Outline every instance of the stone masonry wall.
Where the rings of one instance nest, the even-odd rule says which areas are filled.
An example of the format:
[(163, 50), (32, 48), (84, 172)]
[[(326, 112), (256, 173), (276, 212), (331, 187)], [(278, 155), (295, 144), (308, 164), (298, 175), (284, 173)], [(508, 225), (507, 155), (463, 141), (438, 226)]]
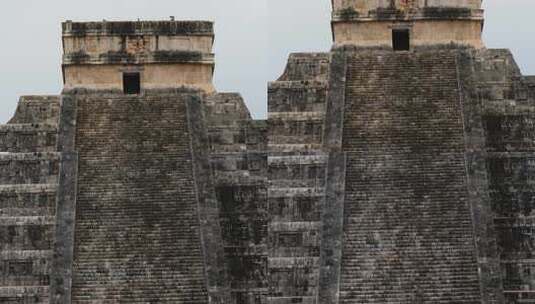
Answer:
[(327, 94), (327, 80), (330, 58), (326, 52), (315, 54), (291, 54), (284, 74), (275, 82), (269, 83), (268, 96), (268, 145), (269, 149), (268, 162), (268, 210), (269, 214), (268, 235), (268, 260), (269, 294), (266, 303), (275, 304), (304, 303), (308, 304), (317, 303), (320, 247), (320, 217), (325, 190), (325, 165), (328, 157), (322, 152), (323, 126), (325, 115), (325, 102)]
[(475, 88), (485, 135), (486, 165), (489, 182), (490, 206), (492, 223), (492, 229), (495, 231), (505, 298), (505, 303), (528, 303), (534, 301), (535, 279), (535, 265), (533, 261), (534, 230), (535, 224), (533, 217), (535, 190), (532, 181), (535, 146), (533, 141), (535, 128), (535, 97), (533, 89), (533, 77), (523, 77), (509, 50), (485, 50), (473, 54), (472, 59), (475, 72)]
[(45, 304), (49, 302), (50, 269), (55, 218), (57, 179), (59, 159), (56, 149), (56, 140), (59, 98), (53, 97), (26, 96), (21, 98), (15, 115), (7, 125), (0, 125), (0, 303), (19, 304)]
[(263, 121), (253, 121), (242, 99), (238, 94), (228, 93), (220, 93), (206, 98), (205, 102), (206, 114), (210, 140), (211, 158), (216, 194), (221, 207), (220, 218), (227, 271), (230, 284), (230, 300), (227, 304), (264, 304), (268, 293), (267, 260), (267, 222), (268, 218), (267, 203), (267, 156), (266, 152), (267, 136), (267, 124)]
[(22, 96), (19, 101), (16, 111), (12, 119), (7, 124), (57, 124), (59, 115), (60, 104), (60, 100), (59, 96)]

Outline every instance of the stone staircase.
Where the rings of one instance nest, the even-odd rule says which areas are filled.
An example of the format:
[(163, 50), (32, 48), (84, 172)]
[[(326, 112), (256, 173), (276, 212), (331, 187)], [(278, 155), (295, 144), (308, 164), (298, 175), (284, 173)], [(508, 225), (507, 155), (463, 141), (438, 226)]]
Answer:
[(56, 151), (57, 126), (59, 103), (59, 98), (54, 96), (26, 96), (21, 98), (15, 115), (7, 125), (0, 125), (0, 303), (49, 304), (49, 281), (56, 208), (56, 195), (60, 155)]
[(346, 187), (342, 267), (340, 289), (340, 304), (369, 303), (430, 303), (480, 303), (481, 299), (471, 211), (468, 201), (467, 178), (464, 155), (465, 144), (455, 52), (379, 53), (362, 51), (349, 56), (347, 78), (343, 141), (343, 149), (348, 156)]
[(78, 192), (77, 197), (72, 292), (72, 303), (208, 303), (207, 281), (201, 239), (200, 214), (193, 171), (193, 165), (190, 132), (185, 98), (173, 94), (153, 96), (129, 97), (112, 95), (107, 98), (77, 96), (78, 110), (76, 135), (79, 158)]
[(278, 80), (269, 84), (268, 93), (268, 153), (268, 209), (270, 217), (268, 228), (268, 264), (270, 293), (267, 299), (268, 304), (316, 303), (319, 272), (320, 238), (320, 220), (321, 208), (325, 190), (325, 165), (328, 157), (322, 152), (322, 140), (327, 90), (327, 81), (330, 58), (329, 54), (291, 54), (285, 72)]

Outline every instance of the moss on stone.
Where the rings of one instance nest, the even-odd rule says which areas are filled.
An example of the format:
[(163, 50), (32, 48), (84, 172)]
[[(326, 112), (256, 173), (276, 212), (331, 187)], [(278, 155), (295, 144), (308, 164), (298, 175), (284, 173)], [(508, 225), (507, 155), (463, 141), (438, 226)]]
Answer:
[(348, 7), (341, 10), (340, 9), (339, 15), (342, 20), (351, 20), (358, 17), (359, 15), (359, 14), (355, 9), (351, 7)]

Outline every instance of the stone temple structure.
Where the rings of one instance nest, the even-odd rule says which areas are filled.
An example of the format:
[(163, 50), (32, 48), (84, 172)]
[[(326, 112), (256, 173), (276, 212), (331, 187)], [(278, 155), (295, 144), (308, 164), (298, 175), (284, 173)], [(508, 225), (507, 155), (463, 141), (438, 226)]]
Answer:
[(291, 54), (281, 78), (269, 84), (269, 119), (253, 121), (239, 93), (218, 93), (212, 84), (214, 31), (211, 22), (169, 21), (63, 23), (63, 63), (64, 89), (60, 96), (23, 96), (12, 119), (0, 131), (0, 304), (178, 303), (183, 304), (375, 304), (462, 304), (535, 303), (535, 77), (522, 76), (509, 50), (486, 49), (482, 41), (483, 13), (480, 0), (333, 0), (333, 47), (330, 52)]

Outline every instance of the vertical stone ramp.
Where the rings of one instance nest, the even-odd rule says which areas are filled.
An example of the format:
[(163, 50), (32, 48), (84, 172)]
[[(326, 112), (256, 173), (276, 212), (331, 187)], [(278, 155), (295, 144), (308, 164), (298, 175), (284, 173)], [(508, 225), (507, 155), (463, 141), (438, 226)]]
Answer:
[(413, 304), (418, 303), (481, 303), (481, 299), (472, 220), (467, 191), (467, 176), (464, 154), (465, 147), (462, 110), (457, 71), (456, 51), (428, 51), (404, 53), (362, 51), (348, 56), (343, 139), (343, 149), (348, 155), (347, 165), (342, 266), (340, 282), (340, 304), (391, 303)]
[[(194, 173), (194, 156), (192, 150), (192, 131), (188, 124), (188, 119), (202, 119), (202, 117), (188, 117), (187, 101), (193, 97), (186, 95), (160, 95), (154, 96), (133, 97), (119, 96), (77, 96), (78, 108), (76, 142), (79, 159), (72, 292), (72, 303), (182, 303), (186, 304), (209, 303), (206, 274), (215, 270), (205, 267), (204, 254), (213, 254), (216, 248), (207, 247), (203, 253), (203, 244), (217, 236), (201, 234), (200, 220), (206, 220), (198, 203)], [(211, 220), (205, 225), (218, 225)]]

